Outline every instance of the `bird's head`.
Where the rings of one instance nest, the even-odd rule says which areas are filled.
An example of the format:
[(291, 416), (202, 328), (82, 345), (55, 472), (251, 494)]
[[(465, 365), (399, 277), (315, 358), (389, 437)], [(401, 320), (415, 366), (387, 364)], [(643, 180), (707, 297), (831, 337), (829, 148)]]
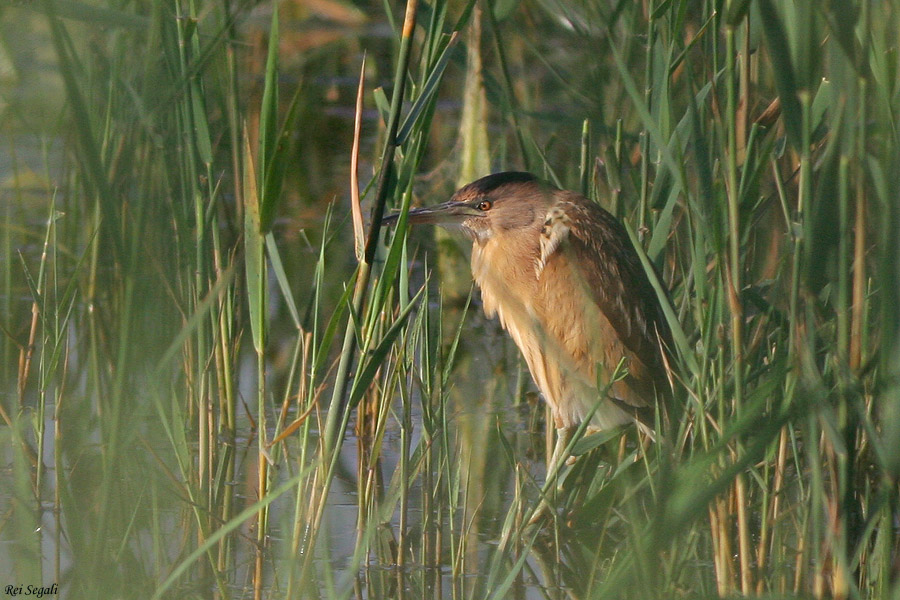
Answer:
[[(495, 235), (533, 227), (539, 227), (544, 220), (549, 206), (552, 189), (528, 172), (502, 172), (481, 178), (459, 189), (448, 202), (429, 207), (409, 210), (409, 222), (413, 224), (436, 224), (451, 229), (459, 229), (474, 241), (483, 243)], [(383, 220), (384, 225), (396, 221), (399, 215), (390, 215)]]

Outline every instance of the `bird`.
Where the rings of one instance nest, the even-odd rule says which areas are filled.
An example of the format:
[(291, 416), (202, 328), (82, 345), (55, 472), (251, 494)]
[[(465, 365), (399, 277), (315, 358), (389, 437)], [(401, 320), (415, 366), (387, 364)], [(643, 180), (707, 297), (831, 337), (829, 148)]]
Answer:
[[(557, 432), (557, 442), (548, 463), (548, 475), (562, 464), (566, 448), (574, 433), (586, 421), (586, 434), (611, 430), (633, 422), (652, 437), (658, 407), (663, 411), (673, 392), (668, 374), (672, 337), (658, 298), (622, 223), (600, 205), (577, 193), (560, 189), (527, 172), (511, 171), (487, 175), (457, 190), (448, 202), (408, 211), (409, 224), (434, 224), (462, 232), (472, 242), (471, 271), (481, 294), (483, 310), (488, 317), (496, 316), (519, 348), (537, 386), (550, 409)], [(383, 218), (385, 225), (397, 221), (399, 214)]]

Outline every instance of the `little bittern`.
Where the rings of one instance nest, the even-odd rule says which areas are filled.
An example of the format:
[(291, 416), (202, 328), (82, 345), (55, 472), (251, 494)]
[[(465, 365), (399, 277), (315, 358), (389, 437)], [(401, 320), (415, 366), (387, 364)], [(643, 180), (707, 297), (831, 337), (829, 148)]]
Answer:
[[(550, 465), (556, 468), (575, 428), (589, 417), (588, 432), (606, 430), (635, 420), (645, 431), (653, 427), (655, 410), (671, 393), (667, 376), (665, 353), (672, 347), (670, 333), (656, 295), (622, 224), (604, 209), (579, 194), (558, 189), (525, 172), (505, 172), (484, 177), (458, 190), (447, 203), (409, 211), (409, 223), (430, 223), (460, 229), (472, 242), (471, 270), (482, 295), (484, 312), (490, 317), (496, 314), (523, 354), (530, 371), (550, 409), (559, 434)], [(397, 218), (396, 214), (384, 220), (389, 223)]]

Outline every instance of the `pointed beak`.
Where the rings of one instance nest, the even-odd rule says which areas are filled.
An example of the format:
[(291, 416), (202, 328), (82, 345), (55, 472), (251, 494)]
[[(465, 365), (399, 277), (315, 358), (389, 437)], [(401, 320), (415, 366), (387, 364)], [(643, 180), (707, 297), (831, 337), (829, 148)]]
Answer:
[[(430, 207), (426, 207), (410, 210), (408, 214), (408, 223), (413, 224), (432, 224), (448, 226), (459, 226), (465, 219), (484, 214), (466, 203), (450, 201)], [(399, 218), (399, 213), (383, 217), (381, 225), (393, 225)]]

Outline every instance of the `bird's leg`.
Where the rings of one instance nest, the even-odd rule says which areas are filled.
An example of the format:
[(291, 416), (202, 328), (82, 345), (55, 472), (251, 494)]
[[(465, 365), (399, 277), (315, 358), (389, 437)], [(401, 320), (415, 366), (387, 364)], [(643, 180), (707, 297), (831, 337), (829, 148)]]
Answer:
[(557, 429), (556, 443), (552, 454), (548, 462), (546, 482), (551, 483), (555, 480), (559, 470), (568, 457), (565, 454), (566, 449), (576, 429), (575, 427), (561, 427)]
[(540, 503), (529, 520), (529, 525), (533, 525), (542, 518), (544, 514), (548, 512), (550, 508), (547, 498), (557, 481), (557, 475), (568, 457), (566, 455), (566, 449), (577, 427), (559, 427), (557, 430), (557, 438), (555, 446), (547, 465), (547, 474), (544, 485), (541, 491), (542, 498)]

